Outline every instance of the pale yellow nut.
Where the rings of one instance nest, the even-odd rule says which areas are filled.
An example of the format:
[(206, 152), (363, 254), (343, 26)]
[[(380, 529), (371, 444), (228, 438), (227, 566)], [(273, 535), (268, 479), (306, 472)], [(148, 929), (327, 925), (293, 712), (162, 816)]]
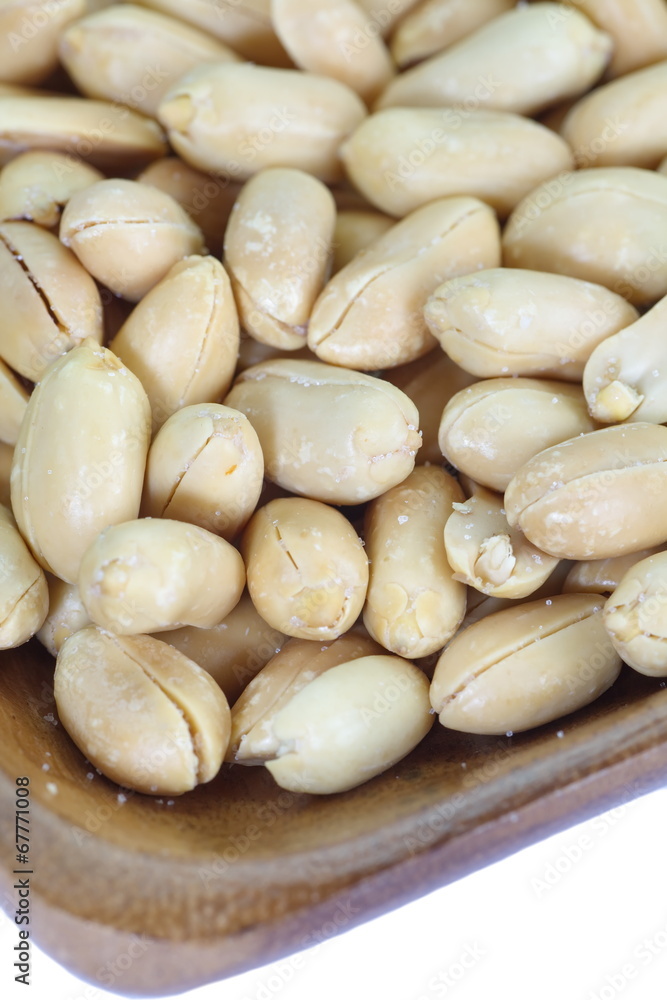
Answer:
[(63, 32), (59, 44), (60, 60), (79, 90), (87, 96), (127, 105), (144, 114), (154, 116), (166, 91), (187, 72), (202, 63), (211, 62), (241, 61), (237, 54), (210, 36), (177, 20), (132, 4), (114, 5), (80, 19)]
[(385, 212), (401, 217), (436, 198), (467, 195), (476, 197), (486, 202), (502, 216), (508, 215), (518, 202), (543, 181), (573, 168), (574, 162), (571, 150), (565, 141), (538, 123), (515, 114), (476, 108), (463, 111), (455, 107), (433, 108), (392, 108), (371, 115), (361, 123), (341, 148), (341, 156), (348, 176), (358, 190), (375, 206)]
[(654, 546), (620, 556), (606, 559), (581, 561), (572, 564), (563, 583), (562, 593), (587, 593), (608, 595), (618, 587), (625, 574), (639, 561), (664, 550), (665, 546)]
[(138, 513), (150, 433), (150, 409), (146, 395), (138, 379), (110, 352), (89, 339), (52, 364), (31, 395), (17, 441), (11, 477), (12, 508), (20, 530), (41, 566), (69, 583), (76, 583), (82, 555), (104, 527), (134, 518)]
[(461, 503), (455, 503), (444, 529), (444, 541), (448, 562), (454, 572), (454, 578), (492, 597), (523, 598), (535, 593), (549, 577), (558, 563), (558, 559), (544, 553), (527, 541), (520, 531), (509, 526), (503, 506), (502, 496), (480, 488), (473, 496)]
[(363, 617), (368, 632), (387, 650), (409, 658), (426, 656), (442, 648), (456, 631), (465, 614), (466, 594), (463, 584), (455, 581), (443, 542), (443, 530), (452, 511), (452, 504), (463, 500), (463, 494), (455, 479), (435, 465), (416, 468), (405, 481), (372, 502), (367, 510), (364, 531), (367, 555), (370, 562), (370, 579)]
[(246, 524), (257, 506), (263, 483), (263, 457), (257, 434), (245, 415), (222, 405), (210, 403), (185, 407), (173, 414), (159, 430), (152, 443), (148, 457), (142, 511), (146, 517), (164, 517), (196, 524), (231, 541)]
[(509, 375), (538, 375), (580, 382), (587, 359), (598, 344), (637, 320), (638, 311), (621, 296), (600, 285), (565, 276), (521, 269), (497, 268), (462, 276), (446, 282), (434, 291), (425, 306), (424, 315), (429, 328), (442, 347), (457, 364), (481, 378)]
[(474, 377), (457, 365), (438, 347), (421, 358), (408, 364), (384, 372), (384, 377), (402, 391), (413, 401), (419, 412), (419, 425), (422, 435), (422, 444), (417, 457), (418, 464), (442, 464), (442, 454), (438, 441), (440, 421), (444, 407), (454, 395), (475, 381)]
[(119, 635), (134, 635), (146, 632), (161, 632), (187, 625), (209, 628), (219, 624), (238, 602), (245, 585), (245, 573), (242, 559), (237, 550), (223, 539), (200, 527), (176, 520), (143, 518), (106, 528), (85, 552), (78, 577), (80, 595), (87, 612), (94, 623)]
[(442, 281), (463, 273), (496, 266), (500, 258), (498, 222), (491, 209), (475, 198), (441, 198), (412, 212), (376, 240), (328, 282), (314, 306), (308, 328), (308, 345), (324, 362), (358, 370), (373, 370), (405, 364), (427, 353), (435, 344), (424, 319), (423, 308), (428, 298)]
[(291, 64), (274, 31), (271, 18), (271, 0), (188, 0), (187, 4), (180, 0), (141, 0), (142, 5), (173, 16), (193, 25), (229, 45), (244, 58), (251, 61), (276, 66), (287, 66)]
[[(193, 168), (177, 157), (169, 156), (156, 161), (148, 166), (136, 179), (140, 182), (157, 188), (168, 194), (178, 202), (201, 229), (207, 246), (212, 254), (220, 255), (224, 234), (233, 205), (242, 187), (225, 176), (216, 177)], [(0, 191), (3, 177), (0, 173)]]
[(305, 346), (308, 321), (315, 301), (325, 282), (330, 265), (331, 246), (335, 219), (335, 204), (331, 193), (321, 182), (300, 170), (274, 168), (260, 171), (246, 183), (233, 208), (224, 237), (224, 261), (232, 284), (242, 327), (257, 340), (289, 351)]
[(465, 110), (470, 105), (532, 115), (559, 101), (588, 90), (603, 72), (612, 50), (611, 37), (596, 29), (587, 18), (573, 10), (563, 17), (560, 4), (543, 2), (511, 10), (495, 18), (449, 48), (395, 78), (380, 97), (376, 107), (461, 105)]
[(230, 713), (224, 694), (206, 671), (174, 649), (152, 636), (121, 637), (89, 625), (66, 640), (57, 657), (54, 691), (60, 721), (78, 748), (105, 776), (127, 788), (148, 794), (178, 795), (213, 779), (219, 770), (230, 739)]
[(16, 372), (33, 381), (37, 381), (51, 362), (89, 337), (101, 343), (103, 334), (102, 307), (100, 296), (94, 281), (72, 252), (63, 246), (57, 237), (31, 222), (2, 222), (0, 226), (0, 296), (3, 306), (0, 316), (0, 355)]
[(173, 198), (153, 187), (124, 179), (103, 180), (73, 195), (63, 212), (60, 228), (60, 240), (74, 252), (86, 269), (115, 293), (132, 302), (138, 301), (160, 281), (177, 262), (188, 255), (200, 253), (203, 249), (202, 233), (189, 216)]
[(654, 169), (667, 153), (667, 61), (639, 70), (596, 89), (581, 99), (567, 114), (560, 131), (573, 150), (577, 164), (582, 167), (631, 166)]
[(635, 562), (623, 576), (604, 606), (603, 621), (618, 654), (624, 661), (640, 673), (655, 677), (667, 677), (667, 552), (663, 551)]
[(379, 654), (374, 644), (360, 636), (346, 635), (327, 646), (293, 640), (256, 676), (234, 707), (231, 747), (238, 763), (264, 763), (280, 786), (299, 793), (328, 794), (347, 790), (386, 770), (412, 750), (431, 728), (433, 717), (429, 710), (427, 677), (415, 666), (402, 658)]
[(46, 228), (53, 228), (58, 225), (62, 209), (72, 195), (87, 186), (103, 179), (103, 175), (91, 166), (66, 154), (42, 150), (32, 150), (14, 157), (0, 172), (0, 220), (25, 220), (34, 222)]
[(406, 395), (387, 382), (370, 376), (317, 362), (277, 358), (254, 366), (242, 372), (224, 403), (246, 414), (258, 435), (264, 456), (266, 478), (287, 490), (310, 498), (338, 504), (358, 504), (373, 498), (405, 479), (414, 466), (420, 443), (417, 408)]
[(66, 0), (35, 2), (31, 0), (0, 0), (0, 76), (3, 81), (20, 84), (38, 83), (46, 79), (58, 66), (58, 41), (63, 29), (72, 21), (86, 13), (86, 0)]
[(515, 0), (477, 0), (473, 3), (462, 0), (422, 0), (401, 19), (391, 37), (391, 52), (399, 67), (404, 67), (440, 52), (464, 38), (489, 21), (515, 6)]
[(321, 502), (297, 497), (272, 500), (257, 511), (244, 531), (241, 548), (247, 569), (248, 589), (254, 604), (262, 618), (279, 631), (299, 638), (325, 641), (336, 638), (352, 627), (362, 610), (368, 585), (368, 560), (361, 542), (350, 522), (339, 512)]
[(158, 118), (167, 131), (173, 148), (185, 161), (202, 170), (227, 174), (237, 180), (246, 179), (265, 167), (278, 166), (298, 168), (325, 181), (335, 181), (339, 176), (338, 148), (343, 140), (365, 116), (365, 108), (359, 97), (345, 85), (327, 77), (291, 70), (270, 68), (244, 63), (205, 65), (189, 73), (167, 93), (158, 111)]
[(524, 731), (562, 717), (592, 702), (611, 686), (620, 672), (621, 662), (605, 630), (602, 619), (602, 602), (599, 597), (576, 594), (536, 600), (490, 614), (468, 628), (451, 642), (438, 661), (430, 690), (431, 703), (443, 726), (459, 731), (490, 735), (500, 735)]
[(621, 76), (641, 67), (667, 58), (667, 11), (663, 0), (563, 0), (569, 6), (574, 6), (610, 36), (613, 42), (612, 54), (605, 76), (609, 78)]
[(211, 256), (202, 257), (194, 255), (176, 263), (136, 307), (111, 342), (111, 347), (142, 382), (150, 401), (154, 431), (174, 413), (185, 406), (217, 400), (227, 391), (234, 373), (239, 341), (238, 317), (228, 276), (221, 264)]
[(577, 435), (591, 431), (595, 426), (588, 414), (582, 390), (578, 385), (529, 378), (496, 378), (477, 382), (455, 394), (445, 406), (440, 423), (438, 439), (442, 455), (459, 470), (477, 482), (501, 493), (522, 465), (543, 449)]
[(594, 418), (605, 423), (619, 423), (630, 419), (660, 423), (667, 422), (667, 349), (665, 345), (665, 324), (667, 317), (667, 297), (665, 297), (635, 322), (598, 345), (587, 361), (583, 376), (583, 385), (589, 409)]
[(167, 149), (163, 131), (157, 123), (127, 108), (112, 103), (67, 96), (45, 96), (41, 94), (34, 96), (0, 96), (0, 163), (4, 164), (26, 150), (37, 149), (50, 149), (72, 157), (75, 162), (83, 160), (107, 172), (119, 172), (139, 167), (165, 154)]
[(75, 633), (92, 623), (83, 605), (77, 585), (66, 583), (51, 574), (46, 574), (48, 589), (48, 612), (42, 626), (36, 634), (37, 638), (52, 656), (56, 657), (65, 640)]
[(377, 34), (365, 33), (368, 23), (367, 16), (353, 0), (273, 0), (271, 11), (276, 31), (286, 50), (301, 69), (331, 77), (347, 85), (367, 102), (373, 100), (395, 74), (395, 69), (387, 48)]
[(42, 625), (47, 614), (49, 603), (48, 590), (45, 575), (33, 557), (18, 530), (14, 519), (9, 509), (0, 504), (0, 649), (7, 649), (21, 645), (34, 635)]
[(339, 210), (336, 217), (332, 244), (333, 252), (332, 273), (336, 273), (349, 263), (359, 252), (365, 249), (378, 238), (384, 234), (394, 223), (394, 219), (379, 212), (356, 209)]
[(503, 260), (505, 266), (558, 273), (600, 284), (629, 300), (635, 306), (649, 306), (667, 293), (667, 257), (661, 247), (667, 216), (667, 177), (655, 172), (633, 167), (601, 167), (566, 174), (545, 183), (532, 192), (516, 207), (505, 228), (503, 236)]
[(276, 655), (284, 644), (287, 637), (264, 621), (256, 610), (248, 593), (244, 592), (239, 602), (219, 625), (209, 628), (186, 626), (157, 636), (173, 646), (208, 672), (222, 689), (230, 705), (234, 704), (243, 690), (268, 661)]
[(349, 790), (385, 771), (407, 755), (428, 733), (433, 723), (428, 700), (428, 680), (423, 672), (407, 660), (387, 655), (362, 657), (357, 660), (338, 665), (317, 678), (273, 718), (272, 728), (279, 745), (276, 759), (266, 761), (265, 766), (279, 786), (294, 792), (329, 794)]
[(526, 462), (516, 473), (505, 491), (505, 508), (510, 525), (519, 527), (534, 545), (551, 555), (578, 560), (611, 558), (667, 542), (667, 513), (662, 499), (667, 482), (667, 427), (641, 422), (637, 422), (594, 431), (568, 440), (542, 451)]
[(9, 368), (0, 359), (0, 442), (13, 447), (17, 441), (20, 428), (27, 407), (29, 396), (25, 389)]

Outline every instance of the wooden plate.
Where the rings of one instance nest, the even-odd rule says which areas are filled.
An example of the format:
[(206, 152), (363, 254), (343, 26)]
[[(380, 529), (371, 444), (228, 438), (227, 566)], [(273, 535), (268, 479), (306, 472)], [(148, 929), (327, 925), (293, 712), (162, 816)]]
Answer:
[(225, 767), (216, 780), (177, 800), (158, 800), (124, 791), (94, 772), (57, 723), (52, 687), (53, 660), (35, 643), (0, 656), (0, 835), (3, 863), (0, 888), (6, 908), (11, 909), (15, 843), (15, 777), (27, 774), (31, 788), (30, 843), (33, 936), (42, 947), (76, 974), (102, 987), (108, 984), (107, 962), (122, 972), (112, 987), (127, 994), (160, 995), (182, 991), (268, 962), (394, 908), (577, 821), (659, 786), (667, 775), (667, 688), (627, 669), (613, 689), (591, 707), (531, 733), (509, 738), (474, 737), (448, 732), (438, 726), (412, 754), (393, 769), (352, 792), (321, 798), (283, 792), (262, 768)]

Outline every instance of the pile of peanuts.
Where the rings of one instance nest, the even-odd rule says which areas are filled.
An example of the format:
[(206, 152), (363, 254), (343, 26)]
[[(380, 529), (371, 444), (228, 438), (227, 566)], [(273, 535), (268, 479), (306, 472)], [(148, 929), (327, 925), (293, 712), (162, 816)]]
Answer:
[(138, 5), (84, 0), (0, 1), (0, 258), (0, 647), (12, 648), (36, 635), (56, 659), (55, 694), (60, 721), (85, 756), (108, 778), (140, 793), (178, 795), (214, 778), (225, 761), (265, 766), (282, 788), (320, 794), (350, 789), (393, 765), (423, 740), (436, 716), (452, 731), (507, 735), (547, 723), (587, 705), (614, 684), (624, 662), (649, 677), (667, 677), (667, 299), (667, 3), (663, 0), (575, 0), (516, 4), (509, 0), (144, 0)]

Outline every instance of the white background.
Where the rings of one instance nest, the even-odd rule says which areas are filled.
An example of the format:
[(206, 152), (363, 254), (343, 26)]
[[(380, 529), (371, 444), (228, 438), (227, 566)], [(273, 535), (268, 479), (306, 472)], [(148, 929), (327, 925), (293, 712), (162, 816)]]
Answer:
[[(460, 1000), (662, 1000), (667, 999), (667, 790), (661, 790), (559, 834), (420, 900), (299, 954), (234, 978), (181, 995), (194, 1000), (432, 1000), (447, 996)], [(15, 927), (0, 915), (0, 996), (5, 1000), (103, 1000), (114, 995), (80, 981), (34, 948), (30, 988), (14, 983), (12, 967)]]

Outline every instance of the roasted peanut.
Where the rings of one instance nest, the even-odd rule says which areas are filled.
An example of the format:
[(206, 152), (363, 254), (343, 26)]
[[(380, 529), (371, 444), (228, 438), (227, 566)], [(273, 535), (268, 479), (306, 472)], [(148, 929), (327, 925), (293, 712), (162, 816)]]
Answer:
[(83, 553), (104, 527), (136, 517), (138, 513), (150, 432), (150, 412), (147, 397), (138, 379), (111, 353), (90, 339), (52, 363), (32, 393), (17, 440), (11, 477), (12, 508), (21, 532), (41, 566), (67, 582), (76, 583)]
[(328, 646), (291, 640), (245, 689), (232, 713), (232, 748), (235, 760), (241, 763), (264, 763), (278, 784), (292, 791), (323, 794), (345, 791), (386, 770), (412, 750), (431, 728), (433, 717), (429, 711), (427, 678), (417, 667), (402, 658), (365, 652), (370, 640), (352, 635), (340, 638)]
[(27, 406), (29, 397), (27, 392), (9, 368), (0, 359), (0, 441), (13, 447), (17, 441), (20, 428)]
[(275, 168), (259, 172), (245, 185), (234, 206), (224, 238), (224, 260), (232, 284), (242, 326), (252, 337), (287, 351), (305, 346), (307, 325), (315, 301), (323, 286), (330, 263), (331, 245), (335, 219), (335, 204), (331, 194), (324, 184), (300, 170)]
[(362, 252), (329, 281), (314, 306), (308, 327), (308, 346), (324, 361), (344, 367), (365, 370), (388, 368), (407, 363), (427, 353), (435, 344), (423, 318), (423, 308), (430, 294), (447, 278), (474, 270), (497, 266), (500, 254), (497, 223), (494, 212), (475, 198), (443, 198), (421, 207), (399, 222)]
[(26, 378), (37, 381), (51, 362), (89, 337), (101, 343), (103, 332), (101, 300), (95, 283), (71, 251), (65, 248), (55, 236), (35, 224), (26, 222), (2, 222), (0, 226), (0, 297), (4, 305), (0, 316), (0, 355), (9, 365)]
[[(149, 165), (137, 178), (139, 182), (158, 188), (174, 198), (185, 210), (201, 229), (209, 251), (217, 255), (221, 253), (223, 237), (232, 208), (240, 190), (240, 185), (229, 181), (227, 177), (218, 178), (195, 169), (176, 156), (162, 158)], [(2, 174), (0, 174), (0, 191), (2, 184)]]
[(562, 595), (514, 606), (487, 616), (465, 630), (450, 643), (439, 659), (431, 686), (431, 703), (443, 726), (460, 731), (492, 735), (524, 731), (566, 715), (588, 704), (609, 688), (620, 672), (621, 663), (604, 628), (601, 598), (585, 595)]
[(505, 507), (510, 525), (519, 527), (533, 544), (552, 555), (579, 560), (610, 558), (664, 543), (667, 539), (667, 513), (661, 500), (667, 483), (667, 427), (638, 422), (595, 431), (562, 442), (537, 454), (521, 467), (509, 484), (505, 493)]
[(363, 48), (358, 45), (359, 36), (363, 37), (368, 20), (361, 8), (351, 0), (273, 0), (271, 10), (276, 31), (286, 50), (300, 68), (339, 80), (360, 95), (367, 102), (373, 100), (394, 75), (394, 67), (386, 46), (376, 34), (368, 34), (366, 44)]
[(174, 16), (195, 26), (226, 43), (246, 59), (256, 62), (279, 66), (289, 66), (290, 62), (273, 29), (271, 18), (271, 0), (188, 0), (187, 5), (180, 0), (141, 0), (142, 5)]
[(167, 90), (187, 72), (202, 63), (241, 60), (237, 54), (210, 36), (173, 18), (131, 4), (113, 5), (77, 21), (65, 30), (60, 39), (59, 50), (61, 62), (80, 91), (86, 96), (126, 104), (147, 115), (154, 116)]
[(89, 272), (118, 295), (135, 303), (155, 286), (180, 259), (203, 250), (203, 241), (201, 231), (176, 201), (158, 189), (128, 180), (114, 179), (101, 181), (88, 187), (72, 196), (63, 212), (60, 228), (60, 237), (65, 246), (70, 247)]
[(655, 546), (624, 555), (606, 559), (575, 562), (571, 567), (564, 581), (562, 589), (562, 593), (588, 593), (610, 595), (618, 586), (625, 575), (637, 562), (664, 550), (664, 546)]
[(66, 154), (75, 160), (82, 159), (103, 170), (116, 172), (142, 166), (166, 153), (164, 134), (157, 123), (124, 107), (110, 103), (67, 96), (40, 96), (0, 96), (0, 163), (5, 163), (24, 151), (32, 149), (48, 149)]
[(513, 7), (515, 0), (476, 0), (475, 4), (463, 0), (422, 0), (401, 19), (391, 37), (391, 53), (400, 68), (438, 53), (464, 38), (487, 22)]
[(631, 419), (659, 423), (667, 422), (666, 379), (665, 363), (667, 358), (663, 325), (667, 316), (667, 297), (663, 297), (650, 311), (623, 330), (599, 344), (586, 363), (583, 378), (584, 390), (590, 412), (596, 420), (606, 423), (617, 423)]
[(156, 636), (173, 646), (208, 672), (221, 687), (230, 705), (237, 700), (242, 691), (259, 671), (283, 646), (287, 637), (264, 621), (255, 608), (249, 595), (246, 591), (238, 603), (219, 625), (209, 628), (188, 626)]
[[(366, 113), (359, 97), (346, 86), (330, 78), (289, 70), (269, 68), (244, 63), (206, 65), (188, 74), (167, 93), (158, 111), (158, 118), (167, 130), (172, 147), (185, 161), (202, 170), (226, 173), (238, 180), (246, 179), (264, 167), (278, 166), (302, 169), (325, 181), (334, 181), (339, 175), (338, 148), (341, 142), (359, 123)], [(244, 95), (243, 101), (237, 100), (240, 93)]]
[(256, 433), (245, 415), (222, 405), (210, 403), (184, 407), (173, 414), (159, 430), (151, 446), (148, 457), (142, 511), (146, 517), (164, 517), (196, 524), (231, 541), (245, 525), (256, 508), (263, 482), (263, 457)]
[(439, 348), (435, 348), (432, 352), (413, 362), (387, 371), (384, 377), (402, 391), (413, 401), (419, 412), (419, 425), (422, 435), (422, 445), (418, 453), (418, 464), (442, 464), (442, 454), (438, 441), (439, 427), (444, 407), (454, 395), (475, 381), (474, 377), (457, 365)]
[(0, 74), (2, 80), (20, 84), (25, 83), (29, 84), (43, 81), (56, 69), (58, 62), (58, 40), (65, 26), (76, 18), (80, 17), (86, 12), (86, 0), (60, 0), (56, 3), (43, 2), (37, 3), (32, 0), (4, 0), (0, 5)]
[(34, 559), (19, 532), (11, 512), (0, 504), (0, 649), (13, 648), (27, 641), (42, 625), (48, 611), (49, 601), (46, 579), (42, 570)]
[(103, 179), (103, 175), (94, 168), (65, 154), (40, 150), (33, 150), (19, 155), (5, 166), (0, 173), (0, 220), (25, 220), (34, 222), (46, 228), (53, 228), (58, 225), (62, 209), (72, 195), (93, 183)]
[(243, 534), (241, 548), (247, 568), (248, 590), (255, 606), (264, 620), (283, 633), (304, 639), (327, 640), (336, 638), (352, 627), (362, 610), (368, 585), (368, 560), (361, 542), (349, 521), (339, 512), (320, 502), (298, 497), (272, 500), (256, 512)]
[(208, 628), (219, 624), (239, 601), (245, 582), (243, 562), (237, 550), (222, 538), (197, 526), (175, 520), (146, 518), (129, 521), (105, 529), (84, 553), (78, 578), (81, 600), (93, 623), (121, 635), (166, 631), (186, 625)]
[(470, 274), (447, 281), (434, 292), (426, 303), (424, 314), (430, 330), (453, 360), (466, 370), (482, 378), (506, 375), (538, 375), (580, 382), (588, 358), (598, 344), (638, 318), (637, 310), (623, 298), (604, 287), (562, 275), (517, 269), (499, 268)]
[(611, 37), (596, 29), (587, 18), (573, 10), (563, 17), (561, 7), (555, 3), (542, 2), (508, 11), (485, 24), (450, 48), (396, 77), (380, 97), (376, 107), (458, 105), (467, 109), (467, 104), (531, 115), (567, 97), (585, 92), (603, 72), (612, 50)]
[(479, 483), (497, 491), (503, 491), (520, 468), (542, 449), (593, 429), (580, 386), (537, 379), (517, 378), (498, 378), (477, 382), (453, 396), (443, 410), (439, 431), (439, 445), (443, 455), (458, 469)]
[(667, 176), (634, 167), (605, 167), (566, 174), (537, 188), (518, 205), (508, 222), (503, 235), (503, 256), (505, 266), (555, 272), (603, 285), (626, 298), (635, 306), (649, 306), (667, 293), (667, 259), (660, 249), (664, 229), (667, 224)]
[(507, 112), (471, 109), (463, 116), (454, 108), (392, 108), (372, 114), (360, 124), (341, 148), (341, 156), (348, 176), (367, 199), (381, 210), (400, 217), (437, 198), (468, 195), (484, 200), (502, 216), (508, 215), (521, 199), (542, 182), (574, 167), (572, 152), (564, 140), (536, 122)]
[(656, 168), (667, 152), (667, 62), (637, 71), (596, 89), (576, 103), (566, 117), (561, 128), (561, 134), (573, 149), (577, 162), (586, 167), (625, 166)]
[(332, 272), (336, 273), (349, 263), (359, 252), (365, 249), (394, 225), (395, 220), (378, 212), (355, 209), (338, 211), (335, 223), (332, 246), (333, 252), (333, 263)]
[(82, 602), (77, 584), (67, 583), (48, 573), (46, 577), (48, 589), (48, 612), (42, 626), (37, 633), (37, 638), (52, 656), (56, 657), (65, 640), (78, 631), (91, 624), (90, 618)]
[(238, 318), (229, 279), (222, 265), (212, 257), (192, 256), (178, 262), (135, 308), (111, 343), (111, 347), (143, 383), (150, 401), (154, 429), (158, 429), (171, 415), (184, 406), (217, 400), (227, 390), (233, 376), (239, 341)]
[(370, 634), (387, 650), (409, 658), (426, 656), (442, 648), (455, 632), (464, 617), (466, 604), (465, 587), (454, 580), (443, 542), (443, 532), (454, 503), (463, 500), (463, 494), (456, 480), (437, 466), (416, 468), (403, 482), (372, 502), (367, 509), (365, 524), (366, 553), (370, 562), (370, 578), (364, 612), (364, 623)]
[(403, 480), (413, 468), (420, 443), (417, 409), (409, 398), (389, 383), (369, 376), (316, 362), (276, 359), (246, 369), (239, 377), (224, 403), (245, 413), (257, 432), (265, 459), (265, 476), (291, 492), (315, 499), (340, 504), (358, 504), (377, 496)]
[(207, 672), (164, 642), (150, 636), (121, 637), (90, 626), (67, 638), (58, 655), (54, 683), (54, 692), (60, 720), (77, 747), (109, 778), (124, 786), (148, 794), (178, 795), (214, 778), (220, 768), (230, 737), (230, 711), (223, 693)]
[(476, 493), (463, 503), (455, 503), (444, 528), (444, 539), (448, 563), (454, 572), (453, 579), (461, 581), (487, 595), (495, 597), (522, 598), (533, 594), (546, 581), (557, 565), (558, 559), (544, 553), (528, 542), (519, 530), (510, 528), (505, 513), (501, 496), (479, 488)]
[(606, 77), (614, 77), (623, 75), (641, 67), (667, 58), (667, 11), (662, 0), (563, 0), (569, 6), (575, 6), (611, 37), (613, 44), (611, 59), (607, 67)]
[(603, 621), (619, 656), (634, 669), (649, 676), (667, 677), (667, 552), (663, 551), (637, 561), (623, 576), (604, 606)]

